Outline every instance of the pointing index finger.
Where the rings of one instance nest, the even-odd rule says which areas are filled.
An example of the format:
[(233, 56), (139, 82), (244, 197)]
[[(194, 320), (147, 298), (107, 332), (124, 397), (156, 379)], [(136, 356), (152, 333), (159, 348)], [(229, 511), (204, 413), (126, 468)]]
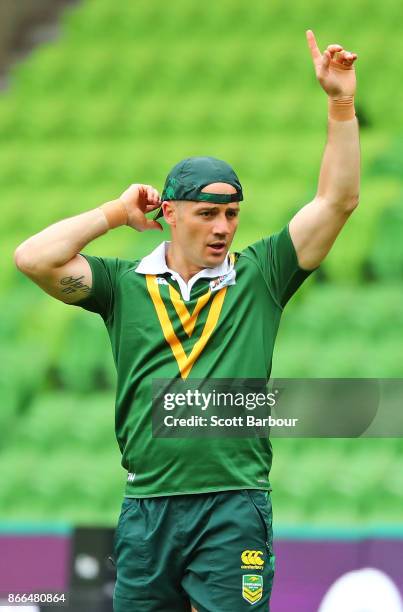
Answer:
[(317, 45), (316, 40), (314, 34), (312, 30), (307, 30), (306, 33), (307, 42), (311, 52), (312, 58), (314, 62), (321, 58), (322, 55)]

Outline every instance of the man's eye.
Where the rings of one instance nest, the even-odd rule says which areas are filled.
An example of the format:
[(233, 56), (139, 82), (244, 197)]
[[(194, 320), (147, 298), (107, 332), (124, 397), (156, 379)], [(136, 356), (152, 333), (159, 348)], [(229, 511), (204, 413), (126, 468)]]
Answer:
[(211, 213), (208, 211), (203, 211), (199, 214), (202, 216), (207, 217), (211, 216)]

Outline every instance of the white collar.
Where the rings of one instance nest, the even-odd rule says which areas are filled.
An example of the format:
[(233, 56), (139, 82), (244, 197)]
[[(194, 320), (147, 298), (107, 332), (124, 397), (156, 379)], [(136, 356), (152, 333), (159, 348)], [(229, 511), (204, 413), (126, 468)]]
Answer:
[(140, 263), (135, 270), (137, 273), (157, 275), (166, 273), (170, 273), (172, 279), (177, 281), (184, 301), (190, 300), (190, 293), (193, 286), (199, 278), (215, 278), (227, 275), (233, 270), (234, 266), (228, 254), (222, 264), (213, 268), (207, 268), (200, 271), (191, 278), (187, 284), (177, 272), (172, 270), (167, 266), (166, 259), (166, 253), (170, 242), (165, 240), (148, 255), (141, 259)]

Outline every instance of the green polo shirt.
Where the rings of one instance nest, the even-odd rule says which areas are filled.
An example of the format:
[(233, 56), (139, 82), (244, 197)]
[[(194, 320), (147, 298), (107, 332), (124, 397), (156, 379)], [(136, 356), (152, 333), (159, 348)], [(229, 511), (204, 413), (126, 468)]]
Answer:
[(149, 269), (137, 260), (98, 257), (82, 254), (90, 264), (93, 277), (91, 293), (75, 305), (100, 314), (108, 331), (117, 372), (116, 413), (116, 436), (122, 455), (122, 465), (128, 472), (126, 496), (145, 497), (253, 488), (269, 490), (269, 473), (273, 456), (269, 438), (160, 438), (152, 436), (152, 380), (157, 378), (187, 380), (193, 378), (269, 379), (274, 344), (284, 306), (310, 272), (299, 267), (287, 226), (282, 231), (259, 241), (231, 257), (231, 263), (218, 270), (219, 278), (212, 278), (216, 270), (207, 270), (208, 278), (199, 275), (187, 295), (183, 295), (185, 282), (165, 267)]

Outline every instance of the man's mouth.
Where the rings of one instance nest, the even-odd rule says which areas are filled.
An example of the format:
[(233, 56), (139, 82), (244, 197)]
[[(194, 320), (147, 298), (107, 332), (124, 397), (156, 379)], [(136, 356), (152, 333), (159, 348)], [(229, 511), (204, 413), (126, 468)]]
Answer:
[(217, 254), (221, 254), (225, 251), (226, 245), (227, 244), (223, 241), (218, 241), (208, 244), (208, 246), (213, 252)]

